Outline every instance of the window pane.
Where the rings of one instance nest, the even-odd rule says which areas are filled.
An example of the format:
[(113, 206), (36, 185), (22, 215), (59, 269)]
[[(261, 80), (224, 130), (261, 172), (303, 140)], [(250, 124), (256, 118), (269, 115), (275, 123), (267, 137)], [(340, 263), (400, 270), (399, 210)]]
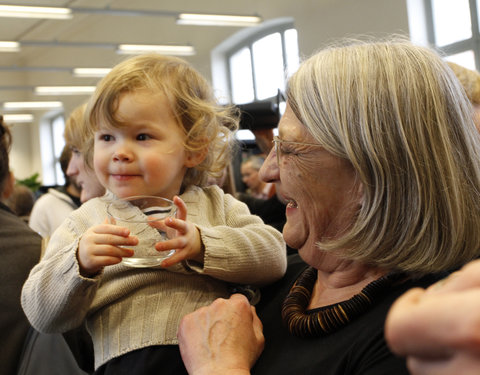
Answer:
[(285, 31), (284, 35), (285, 43), (286, 54), (287, 64), (287, 77), (289, 77), (298, 69), (299, 65), (299, 55), (298, 42), (297, 29), (290, 29)]
[(56, 179), (56, 184), (63, 185), (65, 182), (64, 176), (59, 162), (59, 158), (65, 144), (64, 137), (63, 137), (65, 126), (64, 117), (61, 115), (54, 118), (52, 122), (52, 127), (54, 146), (55, 161)]
[(475, 63), (474, 54), (472, 50), (471, 50), (453, 55), (447, 56), (445, 59), (472, 70), (476, 70)]
[(469, 0), (432, 0), (433, 16), (434, 29), (436, 40), (436, 44), (439, 46), (444, 46), (459, 41), (471, 38), (472, 36), (470, 13)]
[(253, 79), (252, 75), (251, 58), (250, 50), (246, 47), (233, 54), (230, 58), (230, 69), (232, 89), (232, 99), (233, 103), (240, 104), (254, 101)]
[(43, 120), (40, 124), (40, 146), (42, 165), (42, 185), (55, 185), (56, 183), (54, 166), (55, 162), (53, 151), (52, 136), (52, 130), (51, 125), (49, 120)]
[(52, 123), (53, 133), (54, 145), (54, 149), (55, 155), (59, 156), (63, 149), (65, 143), (63, 135), (64, 135), (65, 124), (63, 116), (58, 116), (53, 119)]
[(281, 36), (280, 33), (274, 33), (260, 39), (254, 43), (252, 47), (255, 78), (255, 85), (257, 92), (257, 99), (262, 100), (276, 95), (278, 90), (284, 90), (285, 85), (284, 70)]

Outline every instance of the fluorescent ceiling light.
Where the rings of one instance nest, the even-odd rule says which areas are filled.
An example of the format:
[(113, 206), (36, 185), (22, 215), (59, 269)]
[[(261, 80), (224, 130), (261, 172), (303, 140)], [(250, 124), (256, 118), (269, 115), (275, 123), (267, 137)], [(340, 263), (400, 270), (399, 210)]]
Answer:
[(88, 95), (92, 94), (95, 90), (96, 86), (39, 86), (35, 88), (35, 94), (38, 95)]
[(6, 114), (2, 116), (6, 124), (7, 123), (25, 123), (32, 122), (34, 118), (32, 114)]
[(240, 16), (226, 15), (204, 14), (197, 14), (183, 13), (178, 16), (176, 23), (183, 25), (194, 25), (217, 26), (253, 26), (258, 25), (262, 21), (261, 17), (255, 16)]
[(189, 56), (195, 54), (195, 50), (192, 46), (188, 46), (176, 45), (177, 46), (169, 45), (139, 45), (123, 44), (118, 46), (117, 53), (122, 54), (134, 54), (149, 53), (154, 52), (163, 54), (168, 55)]
[(74, 68), (73, 71), (73, 75), (77, 77), (102, 77), (108, 74), (111, 70), (111, 68)]
[(0, 41), (0, 52), (18, 52), (20, 49), (20, 45), (18, 42), (6, 41)]
[(30, 109), (34, 110), (35, 109), (48, 109), (59, 108), (63, 107), (62, 102), (58, 101), (36, 101), (32, 102), (5, 102), (2, 107), (7, 110)]
[(0, 17), (30, 18), (38, 18), (61, 19), (72, 19), (72, 12), (69, 8), (46, 7), (24, 6), (4, 5), (0, 5)]

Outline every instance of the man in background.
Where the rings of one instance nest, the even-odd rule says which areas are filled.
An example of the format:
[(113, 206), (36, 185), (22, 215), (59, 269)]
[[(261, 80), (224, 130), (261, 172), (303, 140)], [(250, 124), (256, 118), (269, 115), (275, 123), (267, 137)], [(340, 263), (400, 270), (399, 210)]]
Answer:
[(80, 203), (80, 187), (78, 186), (74, 177), (69, 177), (66, 172), (72, 153), (70, 146), (65, 146), (60, 156), (60, 164), (65, 180), (65, 185), (51, 188), (44, 194), (38, 198), (33, 207), (30, 217), (29, 226), (43, 237), (50, 237), (56, 229), (68, 216), (72, 211), (79, 207)]

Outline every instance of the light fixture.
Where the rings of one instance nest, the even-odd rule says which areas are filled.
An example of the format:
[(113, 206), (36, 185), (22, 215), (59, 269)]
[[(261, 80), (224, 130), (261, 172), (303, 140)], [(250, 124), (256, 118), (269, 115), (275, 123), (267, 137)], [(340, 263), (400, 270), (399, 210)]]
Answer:
[(193, 25), (216, 26), (254, 26), (259, 24), (262, 20), (262, 18), (257, 16), (244, 16), (226, 15), (204, 14), (200, 14), (182, 13), (178, 15), (176, 23), (183, 25)]
[(28, 18), (37, 18), (60, 19), (72, 19), (72, 10), (67, 8), (49, 7), (23, 6), (7, 5), (0, 5), (0, 17)]
[(36, 95), (88, 95), (92, 94), (95, 90), (96, 86), (39, 86), (35, 87), (34, 91)]
[(37, 109), (41, 110), (42, 109), (51, 109), (64, 107), (63, 106), (62, 102), (58, 101), (35, 101), (31, 102), (5, 102), (2, 107), (6, 110), (10, 110), (29, 109), (33, 110)]
[(74, 68), (73, 71), (73, 75), (77, 77), (102, 77), (108, 74), (111, 70), (111, 68)]
[(0, 52), (18, 52), (20, 49), (20, 45), (18, 42), (6, 41), (0, 41)]
[(25, 123), (32, 122), (34, 117), (32, 114), (5, 114), (4, 116), (3, 114), (3, 119), (7, 124), (12, 123)]
[(188, 56), (195, 54), (195, 50), (192, 46), (184, 45), (138, 45), (126, 44), (122, 44), (118, 46), (117, 53), (122, 54), (137, 54), (153, 52), (159, 53), (167, 55)]

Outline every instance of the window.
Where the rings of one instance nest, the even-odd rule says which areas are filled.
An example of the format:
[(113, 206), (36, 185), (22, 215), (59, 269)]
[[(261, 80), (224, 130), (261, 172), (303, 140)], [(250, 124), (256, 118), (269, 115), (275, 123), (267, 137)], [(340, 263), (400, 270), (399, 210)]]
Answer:
[(64, 137), (65, 121), (62, 113), (45, 118), (41, 123), (40, 128), (41, 156), (42, 156), (42, 184), (47, 186), (52, 185), (63, 185), (65, 182), (64, 176), (59, 163), (59, 158), (65, 144)]
[[(225, 40), (211, 52), (212, 82), (218, 101), (223, 104), (248, 104), (260, 101), (278, 102), (279, 89), (284, 92), (287, 79), (297, 70), (300, 62), (297, 31), (294, 27), (293, 17), (286, 17), (266, 21), (260, 26), (242, 29)], [(240, 129), (235, 136), (243, 143), (254, 144), (255, 137), (249, 129)], [(284, 112), (285, 103), (280, 100), (279, 107), (280, 114)], [(273, 134), (277, 134), (276, 129)]]
[(256, 32), (230, 46), (225, 54), (226, 66), (228, 73), (228, 84), (231, 103), (242, 104), (270, 99), (276, 97), (278, 90), (284, 91), (286, 85), (286, 81), (291, 74), (296, 71), (299, 65), (299, 58), (297, 32), (290, 21), (265, 27), (260, 29)]
[(231, 92), (233, 103), (244, 103), (253, 101), (254, 96), (252, 71), (251, 62), (251, 54), (249, 48), (244, 47), (232, 55), (229, 60), (230, 64), (230, 81), (233, 82)]
[[(412, 39), (425, 39), (426, 43), (434, 46), (446, 56), (446, 59), (473, 70), (480, 70), (480, 41), (479, 16), (480, 0), (408, 0), (409, 20), (412, 37)], [(418, 38), (421, 29), (413, 23), (423, 22), (425, 26), (423, 32), (425, 33), (424, 37)], [(418, 20), (419, 13), (423, 16), (423, 20)]]

